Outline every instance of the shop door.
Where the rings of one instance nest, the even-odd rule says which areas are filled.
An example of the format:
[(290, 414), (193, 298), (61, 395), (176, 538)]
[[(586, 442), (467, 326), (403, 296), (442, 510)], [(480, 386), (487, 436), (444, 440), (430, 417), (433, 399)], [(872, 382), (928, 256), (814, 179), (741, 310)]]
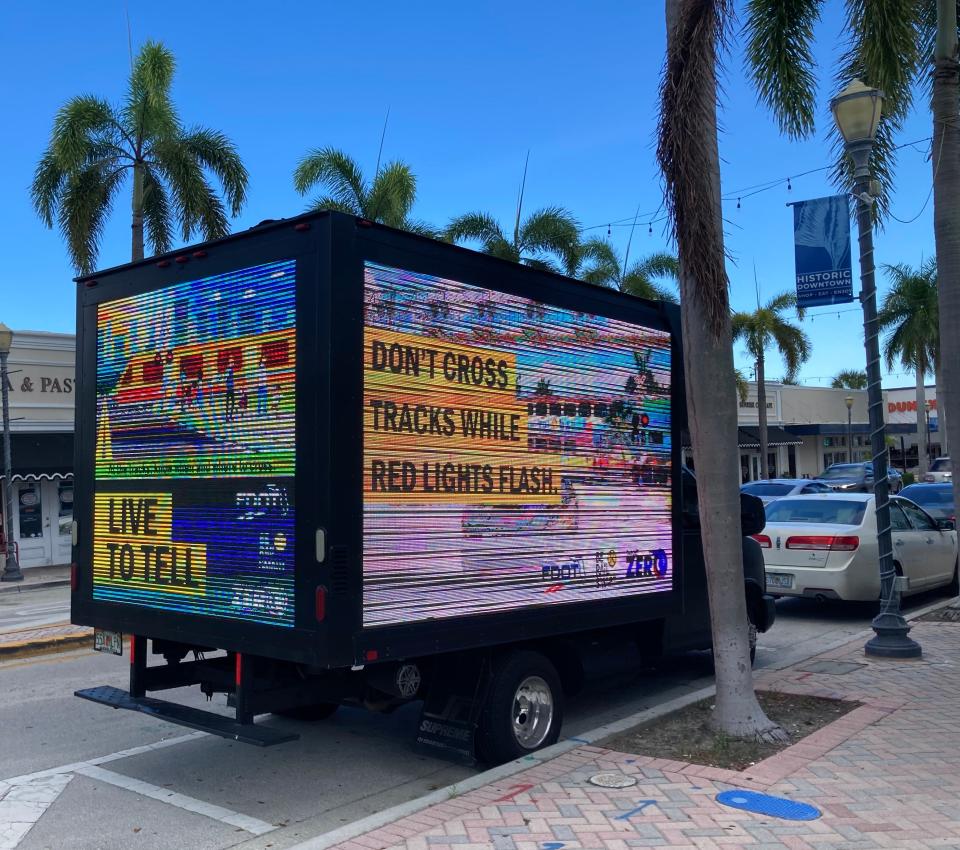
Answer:
[(73, 481), (52, 481), (45, 483), (45, 487), (49, 492), (49, 499), (44, 492), (44, 499), (50, 507), (50, 523), (52, 531), (53, 564), (65, 564), (70, 563), (72, 555)]
[(14, 486), (14, 532), (19, 552), (19, 563), (22, 568), (52, 564), (52, 538), (49, 515), (44, 504), (42, 482), (16, 482)]

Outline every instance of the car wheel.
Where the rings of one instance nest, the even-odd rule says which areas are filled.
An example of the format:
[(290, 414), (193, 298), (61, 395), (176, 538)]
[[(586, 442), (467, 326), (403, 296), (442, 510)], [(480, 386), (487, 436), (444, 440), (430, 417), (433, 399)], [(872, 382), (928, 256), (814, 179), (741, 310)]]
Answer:
[(478, 751), (482, 758), (489, 763), (498, 764), (523, 756), (557, 741), (562, 723), (563, 697), (559, 675), (551, 662), (538, 652), (523, 650), (510, 653), (502, 658), (495, 667), (480, 721), (478, 733)]
[(952, 597), (960, 596), (960, 558), (955, 566), (953, 576), (950, 582), (946, 587), (948, 595)]

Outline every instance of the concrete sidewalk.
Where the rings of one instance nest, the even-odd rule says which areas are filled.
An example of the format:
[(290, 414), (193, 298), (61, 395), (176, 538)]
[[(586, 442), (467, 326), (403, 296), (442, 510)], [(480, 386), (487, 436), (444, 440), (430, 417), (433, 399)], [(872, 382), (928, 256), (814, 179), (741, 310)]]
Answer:
[(22, 581), (12, 582), (0, 582), (0, 593), (9, 592), (18, 592), (66, 585), (70, 585), (70, 564), (26, 568), (21, 570), (24, 577)]
[[(913, 622), (913, 634), (924, 648), (922, 661), (890, 661), (865, 658), (861, 640), (781, 670), (758, 672), (755, 683), (761, 689), (858, 700), (862, 706), (776, 755), (744, 771), (736, 772), (620, 753), (595, 746), (579, 746), (547, 761), (528, 757), (533, 765), (458, 796), (453, 790), (447, 800), (351, 838), (333, 833), (299, 844), (299, 850), (381, 850), (388, 847), (409, 850), (613, 850), (660, 846), (705, 850), (735, 847), (796, 850), (960, 847), (960, 624), (952, 622)], [(822, 811), (822, 817), (805, 823), (752, 814), (718, 804), (716, 794), (730, 788), (751, 789), (811, 804)], [(635, 787), (612, 791), (589, 784), (590, 776), (611, 770), (637, 778)]]

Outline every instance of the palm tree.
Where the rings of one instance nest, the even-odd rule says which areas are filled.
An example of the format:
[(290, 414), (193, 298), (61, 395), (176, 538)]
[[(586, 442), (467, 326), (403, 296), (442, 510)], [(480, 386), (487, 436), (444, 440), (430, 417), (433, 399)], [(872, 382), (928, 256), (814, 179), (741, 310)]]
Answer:
[[(129, 178), (132, 189), (132, 261), (144, 257), (144, 230), (155, 254), (172, 249), (174, 223), (179, 224), (181, 238), (187, 242), (195, 232), (210, 240), (228, 233), (227, 208), (235, 217), (245, 202), (248, 175), (233, 144), (223, 133), (197, 126), (184, 129), (170, 96), (176, 60), (161, 43), (148, 41), (133, 62), (126, 98), (118, 108), (93, 95), (76, 96), (61, 107), (55, 118), (50, 142), (36, 169), (31, 191), (35, 211), (49, 228), (57, 223), (65, 238), (73, 264), (82, 275), (91, 272), (96, 264), (100, 240), (118, 194)], [(219, 180), (224, 201), (210, 182), (211, 175)]]
[(781, 293), (752, 313), (736, 312), (732, 318), (732, 334), (734, 340), (743, 340), (756, 364), (757, 388), (758, 422), (761, 462), (761, 478), (769, 479), (765, 371), (765, 351), (774, 344), (786, 363), (786, 380), (794, 380), (800, 367), (810, 357), (810, 343), (806, 334), (782, 316), (785, 310), (796, 309), (799, 318), (803, 319), (803, 310), (796, 307), (796, 295), (789, 293)]
[(579, 230), (577, 220), (563, 207), (552, 206), (537, 210), (521, 221), (519, 208), (514, 224), (512, 236), (508, 237), (491, 215), (481, 212), (468, 213), (454, 218), (443, 232), (443, 238), (458, 244), (467, 241), (480, 241), (483, 253), (548, 271), (568, 270), (575, 261), (573, 257), (579, 245)]
[(926, 407), (925, 386), (925, 375), (936, 368), (939, 361), (939, 320), (936, 259), (929, 259), (918, 270), (902, 264), (884, 266), (892, 283), (878, 314), (878, 328), (887, 334), (884, 343), (884, 354), (888, 369), (892, 369), (898, 359), (906, 366), (916, 371), (916, 388), (918, 451), (919, 475), (923, 475), (927, 470), (927, 451), (926, 430), (922, 423)]
[(393, 227), (430, 236), (435, 235), (433, 227), (409, 217), (416, 198), (416, 177), (405, 163), (398, 161), (388, 163), (382, 168), (378, 167), (372, 183), (367, 182), (358, 163), (343, 151), (328, 147), (313, 150), (303, 157), (294, 171), (293, 179), (296, 190), (302, 197), (319, 185), (329, 193), (315, 198), (309, 203), (312, 210), (331, 209), (353, 215)]
[(725, 265), (717, 124), (717, 58), (732, 11), (730, 0), (699, 2), (666, 0), (667, 53), (660, 89), (657, 153), (666, 188), (665, 204), (680, 259), (679, 281), (688, 409), (692, 412), (709, 411), (709, 415), (690, 415), (689, 426), (698, 481), (700, 523), (709, 594), (716, 677), (716, 706), (711, 718), (716, 729), (733, 737), (785, 740), (785, 731), (766, 717), (756, 698), (749, 661), (748, 616), (743, 585), (738, 456), (730, 447), (737, 445), (737, 414), (728, 280)]
[(592, 284), (615, 288), (625, 293), (650, 300), (659, 300), (677, 303), (678, 299), (674, 290), (658, 282), (659, 279), (668, 279), (675, 285), (677, 279), (679, 264), (675, 256), (665, 252), (653, 253), (636, 262), (627, 270), (614, 249), (605, 239), (591, 238), (578, 244), (576, 250), (570, 254), (565, 274)]
[[(960, 66), (958, 62), (958, 10), (956, 0), (922, 0), (918, 2), (846, 3), (848, 49), (842, 53), (837, 75), (838, 90), (857, 77), (884, 92), (884, 112), (870, 166), (883, 187), (877, 206), (881, 218), (886, 213), (888, 192), (893, 178), (893, 136), (908, 115), (918, 90), (923, 98), (930, 96), (933, 122), (931, 157), (933, 175), (934, 229), (938, 269), (942, 375), (938, 383), (938, 406), (942, 435), (948, 442), (960, 445), (960, 334), (955, 333), (960, 324), (960, 124), (957, 120), (957, 104), (960, 99)], [(762, 100), (773, 110), (785, 132), (796, 138), (813, 133), (816, 98), (812, 44), (814, 23), (818, 20), (822, 0), (749, 0), (747, 17), (748, 63)], [(852, 165), (837, 143), (840, 158), (834, 173), (843, 188), (850, 189)], [(960, 479), (954, 479), (955, 498), (960, 501)], [(724, 15), (728, 14), (727, 0), (721, 0)]]
[(838, 372), (833, 378), (831, 382), (831, 387), (835, 389), (841, 389), (862, 390), (867, 388), (867, 376), (865, 370), (846, 369)]
[(749, 383), (743, 371), (739, 368), (735, 370), (735, 384), (738, 398), (741, 405), (747, 401), (749, 393)]

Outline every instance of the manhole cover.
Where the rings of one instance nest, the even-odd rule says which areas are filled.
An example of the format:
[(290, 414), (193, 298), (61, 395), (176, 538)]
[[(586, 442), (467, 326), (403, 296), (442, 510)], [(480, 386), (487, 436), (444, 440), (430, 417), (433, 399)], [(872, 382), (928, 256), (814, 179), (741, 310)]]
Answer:
[(809, 804), (752, 791), (735, 789), (719, 793), (715, 799), (720, 803), (735, 808), (755, 813), (784, 819), (797, 820), (812, 820), (821, 817), (821, 811)]
[(613, 772), (601, 773), (593, 776), (588, 780), (592, 784), (600, 787), (617, 789), (630, 787), (637, 784), (636, 778), (621, 773)]
[(840, 675), (849, 673), (866, 666), (865, 664), (854, 662), (828, 661), (819, 661), (800, 668), (804, 672), (820, 673)]

